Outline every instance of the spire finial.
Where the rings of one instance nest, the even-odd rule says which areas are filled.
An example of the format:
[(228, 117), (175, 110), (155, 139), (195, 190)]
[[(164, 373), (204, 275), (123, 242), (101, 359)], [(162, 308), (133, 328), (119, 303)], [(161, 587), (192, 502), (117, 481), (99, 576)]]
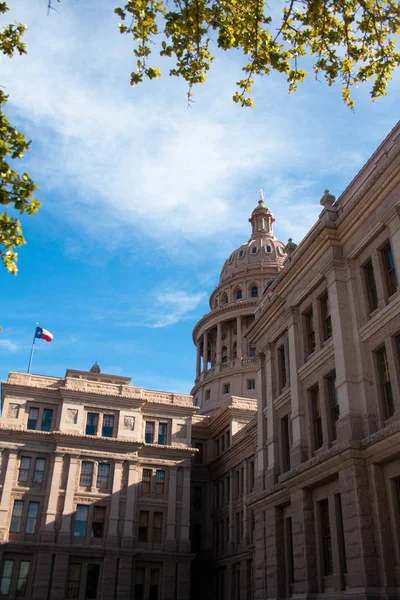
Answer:
[(260, 206), (264, 204), (264, 194), (262, 189), (259, 189), (259, 198), (258, 203)]

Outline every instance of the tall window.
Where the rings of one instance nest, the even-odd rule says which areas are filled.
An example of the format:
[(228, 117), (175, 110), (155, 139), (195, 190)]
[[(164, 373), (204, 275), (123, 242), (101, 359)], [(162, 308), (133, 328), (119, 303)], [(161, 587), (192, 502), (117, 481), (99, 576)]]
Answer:
[(33, 483), (35, 483), (39, 484), (43, 483), (45, 467), (46, 462), (44, 458), (36, 458), (35, 463), (33, 477)]
[(105, 521), (106, 515), (106, 507), (102, 506), (93, 506), (93, 514), (91, 532), (91, 537), (98, 538), (103, 538), (104, 534)]
[(387, 418), (391, 417), (394, 413), (394, 405), (392, 387), (391, 383), (389, 367), (387, 357), (386, 348), (384, 347), (377, 352), (378, 365), (380, 374), (380, 379), (382, 394), (384, 405), (385, 417)]
[(103, 417), (102, 430), (102, 437), (113, 437), (114, 423), (114, 415), (106, 415), (106, 413)]
[(369, 260), (364, 267), (365, 283), (367, 292), (368, 300), (369, 312), (372, 312), (377, 309), (378, 305), (378, 299), (377, 290), (372, 260)]
[(12, 577), (14, 565), (14, 560), (10, 559), (6, 559), (3, 563), (2, 570), (0, 585), (0, 596), (8, 596), (10, 592)]
[(229, 394), (230, 392), (230, 383), (227, 383), (223, 384), (223, 394)]
[(151, 569), (150, 572), (149, 598), (149, 600), (159, 600), (160, 577), (160, 569)]
[(159, 423), (158, 436), (158, 444), (161, 445), (166, 445), (167, 441), (167, 424), (165, 423)]
[(142, 484), (141, 488), (142, 490), (142, 494), (150, 494), (151, 492), (151, 484), (152, 470), (150, 469), (143, 469), (142, 476)]
[(286, 385), (287, 381), (286, 363), (285, 356), (285, 347), (283, 343), (277, 350), (278, 358), (278, 372), (279, 388), (279, 392), (282, 392)]
[(145, 443), (153, 443), (154, 439), (154, 435), (155, 423), (150, 421), (146, 421), (145, 426)]
[(389, 297), (396, 292), (398, 285), (397, 277), (395, 267), (393, 255), (390, 243), (382, 249), (382, 255), (387, 287)]
[(92, 462), (83, 461), (81, 466), (80, 485), (80, 486), (85, 487), (91, 487), (93, 478), (93, 468), (94, 466)]
[(322, 420), (320, 398), (319, 389), (316, 385), (310, 392), (312, 412), (314, 425), (314, 437), (315, 449), (320, 448), (323, 444), (323, 439)]
[(321, 541), (323, 560), (323, 575), (331, 575), (333, 572), (332, 543), (331, 536), (331, 532), (329, 516), (329, 506), (328, 499), (325, 499), (319, 502), (320, 519), (321, 529)]
[(242, 290), (240, 289), (239, 288), (236, 292), (236, 299), (237, 301), (242, 300)]
[(26, 596), (30, 567), (30, 561), (26, 560), (21, 560), (18, 575), (16, 590), (16, 597), (22, 597)]
[(96, 564), (88, 564), (87, 567), (86, 585), (85, 596), (85, 600), (95, 600), (97, 597), (98, 586), (100, 574), (100, 565)]
[(138, 568), (135, 570), (134, 587), (134, 600), (143, 600), (144, 596), (145, 574), (145, 569), (143, 568)]
[(286, 416), (281, 419), (281, 443), (282, 465), (282, 472), (287, 472), (290, 468), (290, 449), (289, 426), (289, 418), (287, 414)]
[(24, 501), (20, 500), (15, 500), (14, 502), (13, 509), (10, 526), (10, 533), (19, 533), (21, 526)]
[(99, 413), (89, 413), (87, 414), (86, 435), (97, 435), (99, 417)]
[(29, 475), (31, 462), (31, 458), (30, 457), (22, 456), (20, 460), (20, 465), (18, 475), (18, 481), (22, 483), (24, 483), (28, 482)]
[(228, 304), (229, 298), (228, 300), (228, 295), (225, 293), (223, 296), (222, 303), (226, 304), (227, 302)]
[(323, 325), (323, 329), (324, 341), (326, 341), (332, 337), (332, 324), (330, 310), (328, 294), (327, 292), (320, 300), (321, 309), (321, 313)]
[(28, 421), (27, 428), (30, 430), (36, 430), (37, 428), (37, 423), (39, 415), (39, 408), (34, 407), (30, 407), (29, 410)]
[(53, 415), (53, 411), (54, 410), (45, 408), (43, 411), (43, 413), (41, 425), (41, 430), (45, 432), (49, 432), (51, 431), (51, 427)]
[(37, 523), (39, 511), (39, 502), (30, 501), (28, 507), (28, 511), (25, 529), (25, 533), (30, 534), (35, 534), (36, 530)]
[(76, 508), (76, 512), (74, 528), (74, 536), (79, 537), (85, 537), (86, 533), (88, 518), (88, 513), (89, 507), (85, 505), (80, 505), (78, 504)]
[(256, 286), (252, 286), (251, 289), (251, 297), (256, 298), (254, 297), (258, 297), (258, 287)]
[(96, 484), (98, 489), (108, 489), (109, 484), (110, 466), (108, 463), (100, 463), (98, 466), (97, 476), (97, 480)]
[(156, 495), (164, 496), (165, 482), (165, 471), (163, 470), (156, 470), (155, 483), (155, 491)]
[(80, 586), (82, 570), (82, 563), (70, 563), (69, 568), (69, 572), (67, 588), (67, 599), (78, 599), (79, 597)]
[(153, 517), (153, 523), (152, 542), (154, 543), (161, 544), (162, 542), (163, 534), (162, 536), (163, 530), (163, 513), (161, 512), (154, 512)]
[(339, 405), (337, 392), (336, 387), (336, 373), (332, 372), (326, 379), (327, 388), (329, 405), (331, 421), (331, 436), (333, 440), (336, 439), (337, 434), (336, 431), (336, 424), (339, 418), (340, 414), (340, 409)]
[(247, 389), (250, 390), (255, 390), (255, 379), (251, 379), (247, 380)]
[(140, 511), (139, 516), (138, 542), (147, 542), (148, 540), (149, 515), (149, 511)]
[(314, 352), (315, 348), (315, 333), (314, 326), (313, 311), (311, 307), (304, 315), (305, 320), (306, 334), (306, 350), (308, 355)]

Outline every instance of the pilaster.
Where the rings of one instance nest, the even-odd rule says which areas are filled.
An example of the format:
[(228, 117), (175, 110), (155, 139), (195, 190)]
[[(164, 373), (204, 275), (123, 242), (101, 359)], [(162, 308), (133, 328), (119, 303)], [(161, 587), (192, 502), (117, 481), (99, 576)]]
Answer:
[(43, 529), (42, 527), (41, 538), (42, 541), (54, 542), (55, 534), (55, 526), (61, 479), (63, 465), (64, 455), (65, 454), (55, 453), (54, 458), (52, 476), (49, 478), (47, 486), (47, 494), (48, 500), (47, 509), (44, 516)]
[(17, 459), (17, 450), (11, 449), (9, 451), (6, 472), (1, 496), (0, 507), (0, 541), (5, 541), (7, 536), (7, 532), (6, 530), (9, 512), (13, 509), (10, 506), (11, 495), (15, 474)]
[(117, 546), (118, 542), (118, 529), (119, 511), (121, 488), (123, 461), (117, 459), (114, 463), (114, 470), (112, 488), (111, 505), (108, 525), (107, 546)]
[(68, 473), (67, 483), (65, 491), (64, 505), (62, 515), (62, 522), (58, 540), (62, 543), (66, 544), (70, 543), (71, 537), (72, 517), (74, 513), (74, 496), (76, 488), (76, 484), (79, 462), (79, 458), (75, 456), (70, 456), (69, 468)]
[(126, 548), (131, 548), (135, 537), (135, 528), (134, 526), (136, 522), (136, 504), (135, 500), (136, 496), (137, 474), (137, 463), (129, 461), (128, 465), (128, 478), (127, 495), (124, 524), (122, 546)]

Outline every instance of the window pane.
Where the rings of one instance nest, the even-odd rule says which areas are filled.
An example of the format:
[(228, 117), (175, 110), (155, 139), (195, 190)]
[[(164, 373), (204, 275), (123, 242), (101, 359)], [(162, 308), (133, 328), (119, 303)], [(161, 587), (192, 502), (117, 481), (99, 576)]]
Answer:
[(86, 529), (88, 517), (88, 506), (82, 505), (77, 505), (75, 522), (74, 531), (74, 536), (86, 536)]
[(113, 437), (114, 420), (114, 416), (112, 415), (105, 415), (103, 416), (102, 437)]
[(43, 481), (45, 466), (45, 459), (43, 458), (37, 458), (35, 462), (35, 468), (33, 478), (33, 482), (36, 483), (42, 483)]
[(394, 262), (392, 251), (390, 244), (382, 250), (382, 252), (384, 265), (385, 269), (386, 279), (389, 295), (395, 294), (398, 285), (396, 272)]
[(153, 543), (162, 543), (162, 538), (163, 518), (163, 513), (159, 512), (154, 512), (153, 519)]
[(21, 457), (18, 477), (18, 481), (23, 482), (27, 482), (28, 480), (31, 462), (31, 458), (29, 457)]
[(98, 421), (99, 416), (98, 413), (89, 413), (87, 414), (86, 435), (97, 435)]
[(139, 516), (139, 524), (138, 541), (141, 542), (147, 542), (148, 536), (149, 511), (140, 511)]
[(79, 563), (71, 563), (69, 567), (69, 576), (67, 588), (67, 599), (79, 599), (79, 594), (81, 577), (82, 565)]
[(27, 428), (32, 430), (36, 430), (38, 417), (39, 415), (39, 410), (40, 409), (31, 407), (29, 410), (29, 412)]
[(95, 506), (93, 510), (93, 517), (92, 522), (91, 537), (98, 538), (102, 538), (104, 534), (104, 528), (106, 512), (106, 507), (100, 506)]
[(41, 428), (42, 431), (49, 432), (51, 429), (52, 420), (53, 416), (53, 410), (51, 409), (44, 409), (43, 414)]
[(153, 443), (154, 437), (154, 422), (152, 422), (146, 421), (145, 428), (145, 443)]
[(37, 520), (39, 512), (39, 502), (33, 502), (29, 502), (27, 519), (26, 523), (25, 532), (29, 534), (33, 534), (36, 530)]
[(93, 469), (93, 463), (84, 461), (83, 463), (82, 461), (80, 480), (80, 486), (86, 487), (90, 487), (92, 485)]
[(377, 291), (374, 273), (372, 261), (370, 261), (364, 266), (365, 281), (368, 295), (369, 311), (371, 312), (375, 310), (378, 306), (378, 300)]
[(164, 495), (164, 491), (165, 471), (161, 470), (156, 470), (155, 489), (155, 493), (158, 495)]
[(160, 423), (159, 425), (158, 440), (158, 444), (162, 445), (166, 445), (167, 437), (167, 424), (163, 423)]
[(110, 465), (106, 463), (101, 463), (98, 465), (97, 486), (100, 489), (107, 489), (109, 484)]
[(98, 584), (100, 573), (100, 565), (94, 564), (88, 564), (87, 570), (86, 591), (85, 599), (90, 600), (96, 599), (97, 597)]
[(30, 561), (24, 561), (24, 560), (20, 562), (20, 566), (19, 571), (17, 583), (16, 594), (17, 597), (25, 596), (27, 591), (27, 586), (30, 567)]
[(150, 469), (143, 469), (142, 476), (142, 493), (145, 494), (150, 494), (151, 492), (151, 482), (152, 470)]
[(21, 521), (24, 503), (22, 500), (15, 500), (14, 503), (13, 510), (10, 527), (10, 532), (12, 532), (16, 533), (20, 531)]
[(14, 560), (8, 559), (3, 561), (2, 575), (0, 585), (0, 595), (8, 595), (10, 591), (12, 575), (14, 564)]
[(149, 600), (158, 600), (159, 598), (159, 588), (160, 570), (158, 569), (151, 569), (150, 574), (149, 598)]

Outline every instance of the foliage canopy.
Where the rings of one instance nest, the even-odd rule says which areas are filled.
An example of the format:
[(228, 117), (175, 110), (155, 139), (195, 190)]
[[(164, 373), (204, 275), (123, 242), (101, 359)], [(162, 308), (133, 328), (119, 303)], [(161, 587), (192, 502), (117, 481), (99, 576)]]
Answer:
[(278, 20), (272, 18), (271, 11), (263, 0), (129, 0), (124, 6), (114, 9), (122, 21), (120, 28), (121, 33), (131, 35), (134, 42), (134, 53), (137, 58), (137, 68), (131, 75), (131, 85), (137, 85), (145, 78), (152, 79), (160, 76), (160, 69), (149, 62), (153, 43), (161, 37), (161, 56), (173, 57), (175, 64), (169, 75), (181, 77), (188, 83), (190, 100), (194, 85), (204, 82), (213, 59), (210, 42), (214, 39), (221, 50), (242, 49), (247, 63), (243, 66), (244, 78), (238, 81), (233, 100), (243, 106), (253, 106), (251, 91), (255, 76), (267, 75), (273, 70), (286, 75), (289, 91), (294, 91), (307, 74), (301, 67), (303, 57), (310, 54), (313, 59), (313, 70), (316, 77), (322, 75), (330, 85), (336, 81), (342, 82), (342, 97), (351, 108), (354, 103), (350, 94), (351, 87), (372, 78), (371, 96), (373, 100), (386, 94), (387, 84), (395, 67), (400, 64), (400, 55), (396, 50), (395, 36), (400, 32), (400, 7), (396, 0), (290, 0), (281, 4), (282, 11)]

